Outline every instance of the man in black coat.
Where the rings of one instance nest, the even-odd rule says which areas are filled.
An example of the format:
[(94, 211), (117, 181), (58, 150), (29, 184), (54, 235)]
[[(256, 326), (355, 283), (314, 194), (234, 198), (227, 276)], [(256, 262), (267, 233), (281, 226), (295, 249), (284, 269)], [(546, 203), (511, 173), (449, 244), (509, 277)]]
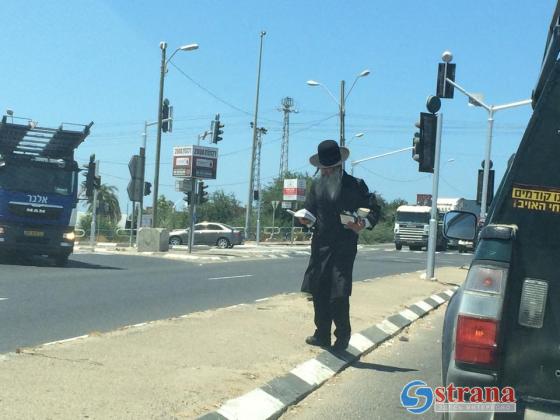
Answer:
[[(336, 342), (332, 348), (343, 351), (348, 345), (351, 333), (349, 314), (349, 299), (352, 289), (352, 276), (353, 266), (357, 251), (358, 236), (360, 231), (365, 228), (372, 229), (378, 221), (379, 208), (376, 202), (375, 194), (370, 193), (364, 181), (349, 175), (342, 169), (342, 163), (349, 157), (349, 149), (339, 146), (334, 140), (325, 140), (318, 145), (318, 153), (310, 157), (310, 163), (320, 171), (320, 176), (314, 180), (305, 203), (305, 208), (317, 218), (313, 224), (309, 219), (299, 218), (300, 222), (312, 228), (313, 232), (310, 261), (303, 280), (302, 291), (313, 295), (315, 333), (306, 339), (307, 344), (325, 347), (331, 347), (331, 325), (334, 321)], [(341, 214), (355, 214), (358, 212), (361, 216), (342, 224)]]

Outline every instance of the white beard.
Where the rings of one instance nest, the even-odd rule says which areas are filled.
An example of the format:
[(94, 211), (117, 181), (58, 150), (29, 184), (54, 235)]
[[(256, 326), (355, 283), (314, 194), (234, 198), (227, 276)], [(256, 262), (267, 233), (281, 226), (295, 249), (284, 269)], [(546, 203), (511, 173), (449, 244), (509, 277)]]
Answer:
[(326, 201), (333, 202), (337, 200), (340, 194), (342, 177), (342, 170), (337, 169), (330, 175), (325, 175), (327, 176), (320, 175), (316, 182), (316, 189), (318, 198)]

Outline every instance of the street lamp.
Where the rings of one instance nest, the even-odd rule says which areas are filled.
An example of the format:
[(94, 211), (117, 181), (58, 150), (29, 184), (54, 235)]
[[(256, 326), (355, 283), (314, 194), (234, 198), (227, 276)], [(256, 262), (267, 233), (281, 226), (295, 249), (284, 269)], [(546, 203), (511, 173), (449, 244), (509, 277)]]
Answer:
[(363, 138), (365, 134), (366, 133), (360, 132), (358, 133), (357, 133), (348, 141), (347, 145), (349, 145), (354, 139), (359, 138)]
[(326, 86), (319, 82), (314, 80), (308, 80), (306, 85), (313, 87), (320, 86), (326, 90), (326, 91), (338, 106), (339, 110), (340, 126), (340, 136), (339, 145), (344, 147), (345, 143), (345, 102), (350, 93), (354, 87), (356, 83), (359, 78), (367, 76), (371, 73), (369, 69), (365, 69), (356, 76), (350, 89), (346, 95), (345, 92), (345, 81), (341, 79), (340, 88), (340, 100), (337, 100), (330, 90)]
[(161, 148), (162, 116), (163, 110), (163, 103), (164, 83), (165, 75), (167, 71), (167, 65), (173, 57), (178, 51), (190, 51), (198, 49), (198, 44), (187, 44), (176, 49), (166, 61), (166, 57), (167, 43), (162, 41), (160, 44), (160, 48), (162, 52), (161, 61), (159, 94), (158, 109), (156, 155), (154, 180), (153, 201), (153, 213), (152, 226), (153, 228), (157, 227), (157, 205), (159, 181), (160, 154)]
[[(470, 103), (475, 106), (484, 108), (488, 113), (488, 129), (483, 172), (483, 179), (481, 203), (480, 217), (481, 221), (485, 219), (487, 210), (487, 204), (488, 186), (490, 166), (491, 151), (492, 137), (493, 131), (494, 115), (497, 111), (531, 104), (533, 100), (529, 99), (509, 103), (501, 105), (489, 105), (483, 102), (480, 94), (474, 94), (470, 93), (453, 81), (446, 77), (446, 82), (450, 84), (456, 88), (470, 99)], [(445, 51), (442, 56), (443, 61), (447, 63), (451, 61), (453, 56), (450, 51)]]

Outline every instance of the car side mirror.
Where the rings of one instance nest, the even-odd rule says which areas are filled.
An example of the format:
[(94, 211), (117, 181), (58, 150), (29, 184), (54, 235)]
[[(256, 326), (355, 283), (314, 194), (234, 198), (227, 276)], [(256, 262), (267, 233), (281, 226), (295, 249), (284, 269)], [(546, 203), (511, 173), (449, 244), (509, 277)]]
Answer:
[(445, 214), (444, 221), (444, 236), (448, 239), (453, 239), (473, 241), (475, 239), (476, 235), (477, 218), (475, 214), (469, 212), (457, 211), (450, 211)]

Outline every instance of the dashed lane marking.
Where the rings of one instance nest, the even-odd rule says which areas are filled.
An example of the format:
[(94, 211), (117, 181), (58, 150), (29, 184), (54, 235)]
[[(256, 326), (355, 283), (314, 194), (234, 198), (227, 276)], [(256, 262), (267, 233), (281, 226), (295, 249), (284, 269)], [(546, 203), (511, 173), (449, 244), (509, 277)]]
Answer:
[(208, 280), (220, 280), (225, 279), (242, 278), (251, 277), (254, 275), (248, 274), (246, 275), (228, 276), (222, 277), (208, 278)]

